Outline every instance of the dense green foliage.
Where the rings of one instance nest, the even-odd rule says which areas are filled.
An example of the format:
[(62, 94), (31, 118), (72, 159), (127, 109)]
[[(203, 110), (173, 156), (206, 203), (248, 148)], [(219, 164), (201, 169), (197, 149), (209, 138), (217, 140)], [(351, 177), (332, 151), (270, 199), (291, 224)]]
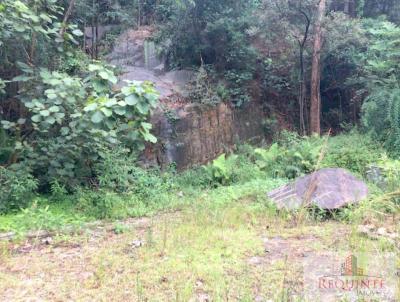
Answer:
[[(185, 205), (191, 204), (198, 200), (212, 204), (222, 204), (243, 198), (254, 199), (273, 208), (265, 198), (265, 192), (288, 182), (287, 177), (295, 177), (294, 173), (302, 175), (319, 166), (338, 167), (345, 168), (367, 180), (365, 172), (370, 166), (379, 167), (381, 179), (371, 179), (371, 189), (374, 182), (381, 188), (373, 189), (374, 194), (381, 194), (396, 189), (399, 177), (398, 162), (387, 157), (383, 149), (364, 136), (357, 133), (329, 138), (302, 138), (294, 133), (285, 133), (274, 147), (256, 148), (248, 145), (240, 146), (233, 155), (223, 155), (207, 166), (191, 169), (178, 174), (172, 169), (162, 172), (155, 170), (148, 170), (128, 165), (130, 155), (123, 150), (116, 151), (105, 156), (106, 160), (98, 167), (102, 172), (98, 189), (79, 188), (71, 195), (59, 183), (53, 183), (51, 191), (47, 198), (35, 197), (34, 202), (28, 205), (26, 210), (19, 214), (0, 218), (0, 228), (6, 230), (18, 228), (22, 231), (32, 229), (58, 229), (72, 222), (79, 231), (82, 223), (100, 218), (113, 219), (121, 219), (151, 214), (155, 211), (180, 208)], [(356, 215), (353, 211), (343, 212), (340, 217), (347, 219), (351, 215)], [(361, 150), (371, 150), (365, 153), (354, 151), (354, 144)], [(285, 158), (279, 155), (283, 152), (291, 157)], [(299, 146), (303, 146), (302, 153), (298, 155)], [(22, 191), (16, 198), (22, 197), (26, 192)], [(339, 154), (350, 155), (341, 158)], [(320, 156), (324, 148), (322, 160)], [(31, 219), (26, 221), (29, 214)], [(260, 157), (261, 152), (265, 153)]]
[(82, 37), (82, 31), (75, 25), (60, 22), (64, 8), (55, 1), (6, 1), (0, 4), (0, 38), (2, 62), (0, 69), (1, 89), (2, 93), (0, 106), (1, 136), (0, 143), (1, 187), (7, 193), (2, 196), (0, 211), (10, 210), (26, 205), (29, 201), (29, 196), (38, 186), (42, 190), (49, 190), (51, 183), (56, 182), (71, 190), (78, 185), (94, 185), (97, 181), (96, 165), (103, 161), (106, 154), (115, 148), (125, 147), (132, 156), (143, 150), (145, 141), (155, 143), (156, 139), (150, 132), (152, 125), (146, 121), (157, 103), (158, 95), (151, 83), (132, 82), (121, 88), (116, 88), (117, 78), (112, 69), (97, 61), (91, 61), (75, 46), (79, 44), (76, 38)]
[[(0, 199), (0, 212), (14, 211), (29, 205), (36, 194), (51, 194), (50, 200), (58, 201), (74, 199), (72, 207), (97, 219), (141, 215), (149, 208), (155, 209), (168, 204), (168, 192), (217, 188), (244, 184), (253, 179), (292, 179), (321, 167), (344, 167), (363, 177), (372, 165), (380, 166), (392, 190), (397, 176), (398, 163), (386, 157), (384, 147), (392, 157), (400, 155), (400, 87), (399, 83), (400, 41), (398, 2), (393, 0), (330, 1), (322, 24), (324, 35), (321, 56), (322, 127), (335, 133), (362, 123), (359, 132), (328, 139), (315, 137), (306, 138), (290, 132), (276, 133), (286, 127), (306, 135), (308, 129), (311, 63), (315, 29), (316, 1), (249, 0), (138, 0), (70, 1), (48, 0), (3, 0), (0, 4), (0, 186), (3, 193)], [(137, 160), (146, 143), (155, 143), (158, 139), (151, 134), (152, 126), (148, 120), (158, 101), (158, 94), (151, 82), (133, 82), (121, 87), (116, 69), (102, 62), (101, 55), (123, 29), (144, 26), (152, 26), (155, 40), (168, 69), (184, 68), (196, 71), (197, 75), (190, 84), (188, 98), (193, 102), (209, 106), (228, 101), (237, 107), (255, 100), (262, 102), (271, 116), (265, 123), (269, 136), (278, 135), (276, 141), (270, 147), (244, 148), (236, 155), (221, 155), (207, 166), (178, 174), (174, 171), (146, 170), (138, 167)], [(113, 27), (110, 37), (106, 35), (103, 42), (94, 39), (100, 26)], [(45, 217), (47, 212), (40, 207), (40, 217)]]
[(6, 169), (0, 166), (0, 186), (1, 190), (0, 203), (0, 212), (18, 209), (21, 207), (26, 207), (31, 200), (33, 196), (33, 192), (37, 189), (37, 182), (27, 169), (20, 165), (13, 167), (13, 169)]
[(204, 64), (211, 66), (214, 73), (214, 81), (221, 81), (229, 92), (230, 99), (235, 105), (240, 105), (250, 100), (250, 92), (248, 87), (255, 74), (258, 55), (257, 51), (251, 44), (251, 39), (248, 33), (253, 22), (254, 11), (258, 8), (259, 1), (252, 1), (242, 0), (238, 1), (226, 0), (221, 1), (205, 0), (196, 0), (194, 1), (169, 1), (170, 10), (162, 24), (159, 39), (163, 47), (167, 62), (173, 67), (187, 68)]
[(363, 122), (365, 127), (372, 132), (373, 136), (385, 142), (387, 147), (394, 153), (399, 154), (400, 145), (400, 72), (398, 68), (400, 61), (400, 28), (391, 23), (384, 21), (380, 22), (370, 21), (365, 25), (370, 43), (367, 52), (362, 55), (362, 60), (365, 86), (362, 92), (367, 95), (363, 107)]

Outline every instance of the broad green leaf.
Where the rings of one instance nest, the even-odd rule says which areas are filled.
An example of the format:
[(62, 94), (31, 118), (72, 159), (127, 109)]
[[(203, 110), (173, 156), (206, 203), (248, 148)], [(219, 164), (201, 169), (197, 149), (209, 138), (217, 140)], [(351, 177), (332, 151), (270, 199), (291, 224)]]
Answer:
[(97, 111), (92, 115), (91, 120), (92, 122), (96, 124), (102, 122), (104, 118), (104, 116), (101, 111)]
[(118, 108), (114, 108), (114, 112), (118, 115), (122, 116), (126, 114), (126, 109), (123, 107), (116, 107)]
[(84, 108), (85, 113), (86, 112), (88, 112), (96, 110), (98, 106), (97, 103), (92, 103), (88, 105)]
[(125, 98), (125, 103), (129, 105), (133, 106), (137, 104), (138, 104), (139, 100), (138, 96), (137, 96), (133, 94), (130, 95), (126, 97)]
[(61, 130), (60, 129), (62, 135), (64, 135), (64, 136), (69, 134), (70, 130), (68, 127), (62, 127)]
[(109, 80), (109, 73), (108, 73), (105, 71), (101, 71), (100, 70), (99, 75), (102, 79)]
[(151, 123), (143, 122), (142, 121), (141, 126), (146, 130), (151, 130), (153, 126)]
[(136, 107), (139, 112), (140, 113), (144, 115), (148, 114), (149, 110), (149, 106), (145, 103), (141, 102), (137, 104)]
[(19, 75), (21, 76), (14, 77), (12, 80), (12, 81), (17, 82), (24, 82), (34, 79), (34, 77), (26, 76), (28, 75)]
[(112, 111), (109, 109), (104, 107), (102, 108), (101, 109), (101, 110), (104, 114), (107, 118), (108, 117), (112, 116)]
[(36, 123), (39, 123), (41, 120), (41, 115), (39, 114), (35, 114), (37, 115), (33, 115), (31, 118), (32, 121)]
[(50, 115), (50, 111), (48, 110), (42, 110), (41, 112), (40, 110), (40, 115), (46, 117), (48, 117)]
[(83, 34), (81, 30), (77, 29), (76, 29), (72, 31), (72, 34), (79, 37), (79, 36), (83, 36)]
[(50, 124), (54, 124), (56, 120), (55, 119), (55, 118), (51, 116), (47, 116), (49, 117), (46, 117), (45, 121)]
[(59, 112), (60, 111), (60, 107), (58, 106), (51, 106), (49, 109), (49, 111), (55, 113), (55, 112)]
[(109, 108), (117, 104), (116, 100), (115, 99), (111, 99), (104, 103), (105, 106)]

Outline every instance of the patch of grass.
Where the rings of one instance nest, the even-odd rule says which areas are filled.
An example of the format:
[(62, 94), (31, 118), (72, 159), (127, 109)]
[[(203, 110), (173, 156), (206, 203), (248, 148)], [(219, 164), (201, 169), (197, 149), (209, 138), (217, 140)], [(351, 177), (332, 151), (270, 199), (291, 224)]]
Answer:
[(41, 198), (37, 198), (30, 207), (22, 210), (16, 214), (0, 215), (0, 232), (15, 232), (20, 235), (22, 235), (28, 231), (40, 230), (57, 231), (69, 226), (74, 228), (78, 228), (86, 222), (93, 221), (95, 218), (85, 216), (81, 213), (75, 210), (71, 203), (52, 203), (47, 199)]
[[(67, 300), (148, 301), (190, 301), (206, 297), (213, 301), (254, 301), (256, 297), (274, 301), (301, 301), (302, 263), (304, 253), (345, 252), (350, 250), (382, 252), (393, 251), (393, 245), (363, 237), (352, 230), (352, 226), (330, 221), (292, 227), (272, 209), (270, 205), (239, 198), (236, 202), (213, 207), (201, 207), (200, 203), (185, 208), (178, 214), (153, 218), (146, 228), (130, 229), (118, 235), (111, 233), (101, 240), (93, 240), (81, 243), (79, 248), (41, 248), (26, 254), (4, 256), (5, 265), (0, 267), (0, 292), (3, 299), (17, 296), (22, 300), (36, 297)], [(41, 278), (31, 278), (40, 274)], [(25, 282), (28, 277), (31, 282)]]

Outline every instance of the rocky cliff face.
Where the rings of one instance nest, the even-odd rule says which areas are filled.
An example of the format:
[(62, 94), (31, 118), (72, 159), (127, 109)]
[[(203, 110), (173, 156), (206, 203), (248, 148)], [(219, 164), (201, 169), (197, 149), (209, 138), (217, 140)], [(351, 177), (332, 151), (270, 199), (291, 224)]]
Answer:
[(152, 122), (154, 126), (154, 133), (158, 137), (159, 141), (156, 145), (148, 146), (145, 155), (145, 162), (149, 164), (155, 164), (164, 167), (174, 163), (179, 170), (185, 169), (193, 166), (206, 163), (214, 159), (219, 155), (232, 149), (235, 144), (243, 142), (258, 143), (264, 139), (264, 130), (262, 121), (264, 120), (265, 116), (261, 105), (254, 102), (240, 109), (234, 108), (227, 104), (222, 103), (214, 107), (208, 107), (197, 105), (188, 105), (167, 112), (159, 110), (152, 118)]
[(185, 96), (186, 86), (193, 76), (193, 72), (181, 70), (166, 72), (162, 61), (156, 57), (155, 45), (148, 40), (152, 34), (151, 28), (142, 28), (136, 31), (129, 30), (121, 35), (108, 59), (114, 65), (118, 66), (123, 71), (120, 85), (123, 85), (123, 80), (136, 80), (141, 81), (148, 80), (154, 82), (156, 88), (160, 93), (162, 100), (162, 106), (152, 115), (153, 132), (158, 138), (158, 143), (147, 147), (143, 156), (144, 165), (157, 165), (165, 167), (173, 163), (181, 170), (192, 166), (206, 163), (214, 159), (219, 155), (230, 150), (236, 144), (242, 142), (260, 142), (264, 137), (263, 122), (265, 117), (262, 105), (254, 101), (239, 109), (223, 103), (216, 106), (197, 105), (179, 101), (181, 96)]
[(177, 94), (184, 94), (186, 85), (194, 73), (186, 70), (165, 71), (165, 67), (162, 59), (157, 56), (157, 51), (154, 42), (150, 40), (154, 30), (150, 27), (143, 27), (138, 30), (127, 30), (118, 38), (111, 53), (107, 57), (109, 63), (118, 67), (122, 72), (119, 85), (123, 85), (125, 80), (132, 81), (150, 81), (154, 83), (162, 98), (168, 98)]

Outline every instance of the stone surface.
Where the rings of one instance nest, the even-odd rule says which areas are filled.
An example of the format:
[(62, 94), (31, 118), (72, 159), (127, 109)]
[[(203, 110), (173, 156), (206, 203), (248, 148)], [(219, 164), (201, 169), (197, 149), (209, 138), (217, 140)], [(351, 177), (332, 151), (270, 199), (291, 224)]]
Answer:
[(185, 95), (185, 88), (187, 84), (192, 78), (194, 74), (192, 71), (184, 70), (166, 71), (164, 60), (157, 55), (157, 48), (155, 44), (151, 39), (154, 30), (152, 27), (144, 26), (137, 30), (128, 30), (121, 34), (114, 46), (112, 52), (106, 57), (109, 63), (118, 67), (122, 72), (118, 86), (120, 87), (124, 85), (126, 80), (131, 81), (150, 81), (154, 83), (156, 88), (163, 99), (170, 97), (177, 94)]
[(272, 191), (266, 195), (275, 202), (279, 208), (295, 209), (304, 206), (314, 204), (323, 209), (336, 209), (344, 206), (348, 204), (355, 203), (367, 197), (368, 193), (368, 188), (366, 184), (355, 177), (347, 171), (343, 169), (333, 168), (326, 168), (300, 178), (290, 184)]
[(253, 102), (240, 109), (233, 108), (228, 104), (222, 103), (216, 106), (187, 105), (171, 110), (167, 113), (161, 110), (154, 114), (152, 118), (152, 123), (154, 127), (153, 133), (157, 136), (159, 141), (156, 145), (149, 145), (144, 155), (144, 162), (154, 165), (158, 165), (165, 167), (174, 162), (179, 170), (185, 169), (196, 165), (208, 163), (223, 153), (229, 152), (236, 143), (243, 142), (258, 143), (264, 139), (264, 130), (262, 122), (266, 118), (261, 104)]
[(113, 25), (104, 25), (106, 26), (99, 25), (96, 31), (96, 28), (88, 27), (84, 27), (84, 32), (85, 44), (87, 48), (92, 48), (92, 41), (98, 42), (98, 41), (102, 40), (107, 33), (117, 28), (117, 26)]

